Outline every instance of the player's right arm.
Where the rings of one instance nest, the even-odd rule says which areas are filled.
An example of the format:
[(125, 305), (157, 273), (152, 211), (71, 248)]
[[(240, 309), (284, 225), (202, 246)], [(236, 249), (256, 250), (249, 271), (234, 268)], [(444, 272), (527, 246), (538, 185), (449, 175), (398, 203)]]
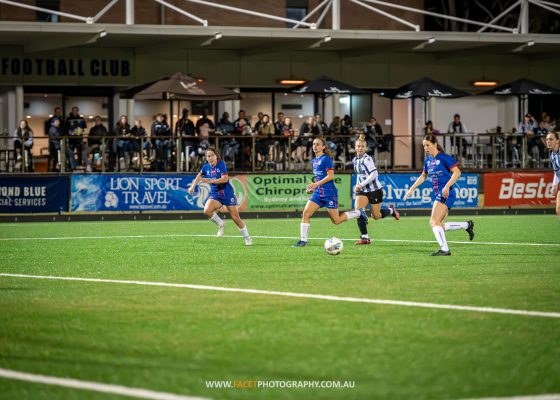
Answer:
[(415, 182), (409, 189), (405, 195), (403, 199), (404, 200), (406, 201), (412, 194), (414, 190), (424, 182), (427, 176), (427, 174), (424, 170), (423, 173), (419, 176)]
[(201, 181), (202, 177), (202, 173), (200, 172), (199, 172), (189, 188), (188, 187), (187, 191), (191, 196), (194, 192), (194, 190), (197, 184)]

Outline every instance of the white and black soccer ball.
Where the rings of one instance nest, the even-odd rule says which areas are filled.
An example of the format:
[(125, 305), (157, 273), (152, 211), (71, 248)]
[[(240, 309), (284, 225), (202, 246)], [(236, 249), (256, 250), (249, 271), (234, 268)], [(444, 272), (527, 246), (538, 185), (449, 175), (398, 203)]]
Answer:
[(339, 239), (335, 237), (334, 237), (327, 239), (324, 244), (325, 249), (328, 254), (333, 255), (337, 255), (341, 253), (343, 249), (343, 242)]

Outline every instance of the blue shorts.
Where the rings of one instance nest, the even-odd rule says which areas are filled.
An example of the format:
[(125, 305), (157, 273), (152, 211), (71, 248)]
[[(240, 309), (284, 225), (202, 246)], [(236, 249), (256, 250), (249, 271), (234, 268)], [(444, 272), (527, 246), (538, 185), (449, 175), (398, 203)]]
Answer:
[(336, 193), (331, 195), (323, 196), (321, 197), (319, 194), (315, 193), (308, 199), (311, 201), (317, 204), (321, 207), (325, 207), (328, 209), (337, 209), (338, 207), (338, 197)]
[(442, 198), (441, 192), (436, 193), (435, 196), (434, 200), (446, 205), (448, 209), (452, 209), (453, 207), (454, 202), (456, 199), (455, 189), (451, 189), (448, 197), (446, 198)]
[(225, 191), (227, 192), (212, 193), (210, 194), (209, 199), (215, 200), (226, 206), (233, 206), (237, 205), (237, 199), (233, 192)]

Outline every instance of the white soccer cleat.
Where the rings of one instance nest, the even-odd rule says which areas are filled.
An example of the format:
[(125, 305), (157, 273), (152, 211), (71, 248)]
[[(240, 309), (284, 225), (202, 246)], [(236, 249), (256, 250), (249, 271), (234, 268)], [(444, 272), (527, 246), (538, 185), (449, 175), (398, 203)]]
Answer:
[(218, 226), (217, 237), (222, 237), (224, 235), (225, 225), (226, 224), (223, 224)]
[(245, 245), (248, 246), (252, 246), (253, 244), (252, 238), (249, 236), (250, 237), (246, 237), (244, 238), (245, 242)]

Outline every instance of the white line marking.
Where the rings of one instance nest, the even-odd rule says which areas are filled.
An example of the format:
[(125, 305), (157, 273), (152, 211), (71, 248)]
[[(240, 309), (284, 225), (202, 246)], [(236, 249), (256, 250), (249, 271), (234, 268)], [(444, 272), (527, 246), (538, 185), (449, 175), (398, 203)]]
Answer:
[(153, 391), (139, 388), (133, 388), (119, 385), (109, 384), (65, 378), (34, 374), (0, 368), (0, 377), (10, 379), (60, 386), (83, 390), (114, 394), (144, 399), (161, 400), (205, 400), (205, 398), (199, 397), (186, 396), (169, 393)]
[(389, 305), (454, 310), (516, 315), (552, 318), (560, 318), (560, 312), (551, 312), (520, 310), (486, 307), (454, 305), (406, 301), (364, 298), (344, 297), (326, 295), (273, 291), (201, 285), (144, 281), (120, 280), (92, 278), (49, 276), (28, 275), (24, 274), (0, 273), (0, 276), (20, 278), (61, 280), (103, 283), (112, 283), (183, 288), (214, 291), (244, 293), (291, 297), (316, 299), (321, 300)]
[[(153, 235), (123, 235), (101, 236), (87, 236), (65, 237), (31, 237), (9, 238), (0, 238), (0, 241), (23, 241), (46, 240), (84, 240), (107, 239), (136, 239), (169, 238), (194, 237), (216, 237), (215, 234), (157, 234)], [(521, 242), (482, 242), (460, 241), (449, 241), (447, 243), (477, 245), (493, 245), (516, 246), (545, 246), (560, 247), (560, 243), (543, 243)], [(436, 241), (430, 240), (389, 239), (374, 239), (373, 242), (391, 242), (414, 243), (433, 243)], [(288, 239), (299, 240), (299, 237), (293, 236), (261, 236), (257, 235), (251, 237), (259, 239)], [(223, 238), (242, 238), (242, 235), (224, 235)], [(317, 237), (315, 238), (310, 238), (310, 240), (325, 240), (331, 237)], [(339, 240), (348, 241), (355, 241), (357, 238), (342, 238)]]
[(466, 400), (560, 400), (560, 394), (545, 394), (541, 395), (526, 395), (510, 397), (497, 397), (485, 398), (481, 398), (463, 399)]

